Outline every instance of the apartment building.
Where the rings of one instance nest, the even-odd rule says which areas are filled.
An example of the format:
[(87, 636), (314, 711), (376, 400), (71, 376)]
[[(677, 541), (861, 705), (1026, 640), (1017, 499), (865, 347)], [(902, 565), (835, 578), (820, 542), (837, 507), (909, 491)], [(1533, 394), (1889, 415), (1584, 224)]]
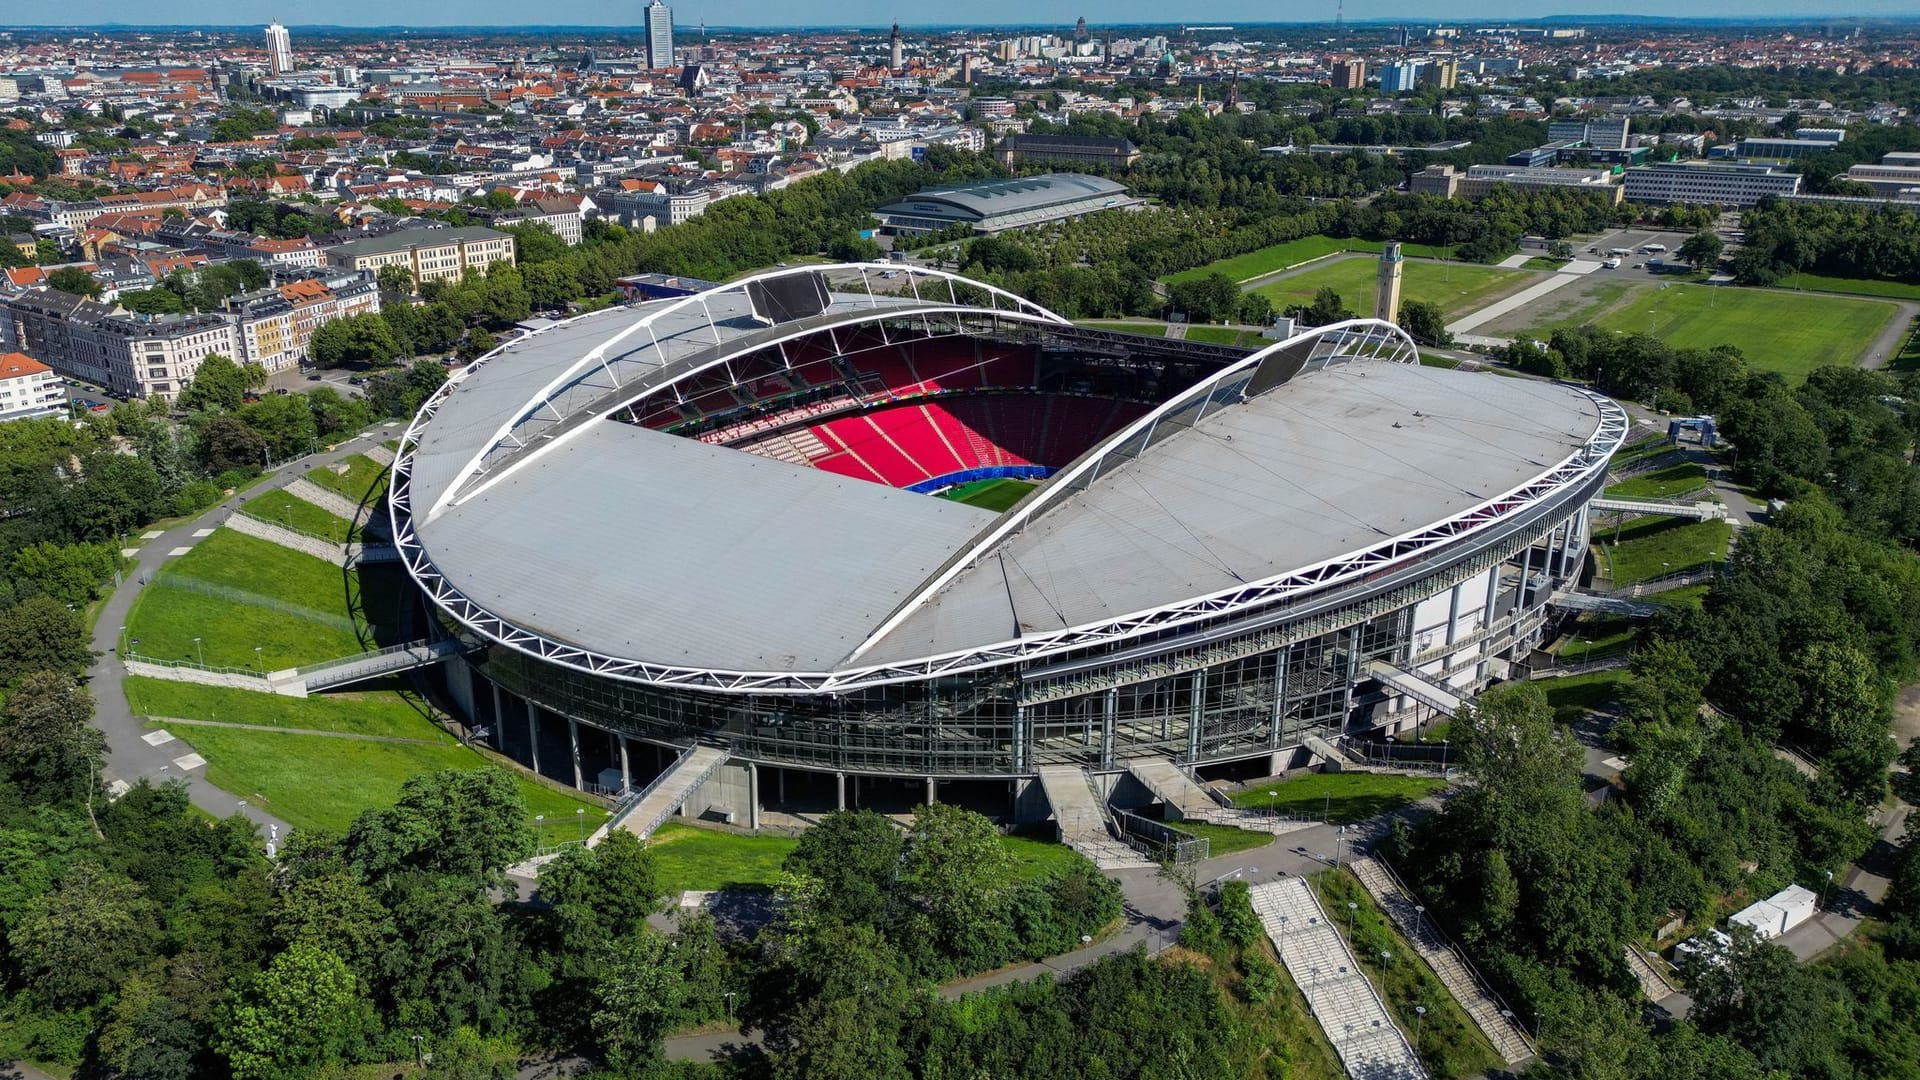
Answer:
[(496, 262), (515, 262), (513, 236), (483, 226), (408, 230), (344, 243), (325, 250), (330, 265), (373, 275), (382, 267), (394, 265), (408, 268), (417, 284), (439, 280), (457, 280), (470, 271), (483, 271)]
[(1790, 196), (1798, 193), (1802, 177), (1796, 174), (1778, 172), (1771, 166), (1691, 163), (1657, 163), (1625, 169), (1624, 192), (1626, 200), (1638, 203), (1693, 203), (1724, 206), (1752, 206), (1767, 196)]
[(54, 290), (42, 289), (0, 299), (0, 319), (10, 324), (9, 340), (22, 351), (29, 351), (60, 374), (104, 386), (118, 394), (133, 397), (170, 397), (190, 381), (200, 362), (213, 352), (236, 358), (239, 354), (235, 324), (219, 314), (149, 316), (129, 313), (115, 305), (99, 303)]
[(0, 422), (67, 415), (68, 404), (63, 381), (49, 366), (22, 353), (13, 352), (0, 354)]
[(363, 274), (348, 273), (298, 279), (278, 286), (228, 299), (224, 311), (234, 323), (238, 348), (237, 362), (255, 361), (270, 373), (293, 368), (306, 361), (313, 330), (335, 319), (380, 311), (379, 287)]

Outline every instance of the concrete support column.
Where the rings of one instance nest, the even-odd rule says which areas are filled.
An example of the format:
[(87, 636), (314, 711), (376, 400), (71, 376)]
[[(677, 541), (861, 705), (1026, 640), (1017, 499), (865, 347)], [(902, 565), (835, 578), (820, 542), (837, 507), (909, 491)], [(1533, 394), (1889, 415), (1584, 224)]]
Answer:
[(1277, 750), (1283, 739), (1283, 734), (1288, 662), (1292, 647), (1289, 645), (1280, 647), (1276, 655), (1276, 673), (1270, 723), (1269, 747)]
[(1012, 732), (1012, 767), (1015, 772), (1027, 770), (1030, 756), (1029, 751), (1029, 740), (1028, 715), (1026, 707), (1022, 705), (1015, 705)]
[(788, 769), (782, 768), (777, 771), (776, 783), (777, 785), (777, 798), (781, 806), (786, 805), (785, 784)]
[(934, 777), (928, 776), (925, 781), (925, 803), (930, 806), (936, 804), (936, 781)]
[(1116, 687), (1108, 689), (1103, 695), (1102, 720), (1102, 732), (1099, 759), (1102, 768), (1111, 768), (1113, 763), (1114, 739), (1120, 690)]
[(623, 735), (617, 735), (622, 791), (623, 793), (631, 789), (631, 779), (630, 758), (627, 738)]
[(492, 721), (492, 726), (495, 732), (496, 743), (504, 752), (505, 748), (505, 722), (502, 692), (498, 684), (490, 681), (491, 695), (493, 708)]
[(573, 775), (573, 782), (576, 790), (584, 790), (583, 773), (579, 737), (578, 722), (569, 716), (568, 723), (570, 746), (570, 753)]
[(1201, 736), (1204, 720), (1204, 703), (1207, 681), (1206, 668), (1192, 672), (1190, 692), (1189, 727), (1185, 759), (1189, 762), (1197, 761), (1200, 754)]
[(1347, 648), (1347, 666), (1341, 723), (1342, 732), (1351, 718), (1354, 686), (1358, 674), (1359, 646), (1362, 625), (1357, 624), (1349, 629)]
[(748, 829), (757, 831), (760, 826), (761, 805), (759, 776), (757, 764), (747, 763), (748, 789)]
[(531, 700), (525, 702), (527, 717), (527, 726), (529, 737), (531, 767), (536, 774), (540, 774), (539, 747), (539, 736), (537, 716), (538, 708)]
[(847, 810), (846, 776), (845, 772), (836, 772), (837, 800), (837, 810)]

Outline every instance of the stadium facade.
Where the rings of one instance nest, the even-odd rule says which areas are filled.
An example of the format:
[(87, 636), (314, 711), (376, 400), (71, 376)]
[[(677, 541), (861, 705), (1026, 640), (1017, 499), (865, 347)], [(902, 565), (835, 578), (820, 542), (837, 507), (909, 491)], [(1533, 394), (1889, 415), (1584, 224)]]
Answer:
[[(1076, 326), (1019, 296), (935, 270), (850, 265), (779, 269), (696, 295), (582, 316), (522, 337), (463, 370), (425, 405), (402, 439), (389, 496), (396, 541), (439, 629), (474, 646), (447, 668), (447, 692), (498, 749), (554, 778), (600, 791), (640, 789), (696, 744), (724, 749), (739, 782), (718, 802), (755, 821), (761, 804), (874, 805), (922, 794), (1004, 808), (1047, 765), (1110, 772), (1161, 759), (1185, 769), (1276, 768), (1317, 740), (1407, 729), (1521, 664), (1542, 637), (1550, 594), (1580, 571), (1589, 512), (1628, 423), (1615, 403), (1578, 387), (1425, 367), (1399, 328), (1369, 319), (1316, 328), (1256, 351)], [(990, 511), (942, 495), (1003, 478), (1037, 484), (1008, 510)]]

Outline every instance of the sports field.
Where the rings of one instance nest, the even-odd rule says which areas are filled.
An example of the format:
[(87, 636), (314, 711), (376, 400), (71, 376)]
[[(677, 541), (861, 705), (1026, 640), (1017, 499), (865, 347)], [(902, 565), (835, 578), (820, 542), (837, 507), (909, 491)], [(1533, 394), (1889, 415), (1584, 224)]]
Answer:
[(1920, 283), (1886, 279), (1866, 279), (1846, 278), (1808, 273), (1794, 273), (1780, 279), (1776, 284), (1777, 288), (1914, 300), (1920, 300)]
[[(1169, 275), (1162, 280), (1170, 284), (1205, 278), (1217, 272), (1239, 283), (1339, 252), (1380, 253), (1384, 242), (1316, 235), (1274, 245)], [(1417, 244), (1402, 244), (1402, 252), (1405, 257), (1443, 259), (1452, 257), (1452, 248)]]
[(1823, 364), (1853, 366), (1899, 309), (1885, 301), (1851, 299), (1830, 295), (1692, 285), (1672, 285), (1639, 289), (1595, 320), (1596, 327), (1627, 333), (1649, 333), (1677, 348), (1707, 348), (1724, 343), (1736, 346), (1753, 368), (1781, 373), (1796, 381)]
[(1012, 507), (1038, 484), (1030, 481), (1003, 478), (977, 481), (959, 485), (942, 493), (942, 497), (987, 510), (1002, 512)]
[[(1403, 268), (1402, 299), (1437, 303), (1449, 318), (1476, 310), (1494, 299), (1542, 280), (1538, 273), (1465, 263), (1407, 261)], [(1364, 316), (1372, 312), (1378, 264), (1372, 259), (1354, 258), (1337, 261), (1254, 289), (1272, 300), (1276, 310), (1311, 302), (1320, 288), (1333, 287), (1349, 309)]]

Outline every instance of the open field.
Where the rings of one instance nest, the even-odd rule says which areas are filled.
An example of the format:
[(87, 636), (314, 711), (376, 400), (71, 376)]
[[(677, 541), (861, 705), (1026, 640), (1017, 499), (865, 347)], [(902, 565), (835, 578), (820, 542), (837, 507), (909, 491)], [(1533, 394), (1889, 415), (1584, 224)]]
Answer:
[(215, 666), (276, 670), (363, 650), (346, 614), (349, 578), (353, 573), (314, 557), (222, 528), (173, 561), (140, 593), (129, 616), (127, 635), (132, 652), (159, 659), (200, 661)]
[[(1163, 280), (1169, 284), (1202, 279), (1216, 273), (1223, 274), (1237, 282), (1243, 282), (1315, 259), (1342, 252), (1380, 253), (1384, 242), (1316, 235), (1274, 245), (1166, 276)], [(1403, 256), (1422, 258), (1451, 258), (1452, 248), (1413, 244), (1402, 244)]]
[(1726, 521), (1693, 522), (1668, 518), (1641, 518), (1620, 529), (1618, 542), (1614, 541), (1615, 530), (1603, 527), (1595, 528), (1594, 539), (1603, 544), (1606, 565), (1611, 567), (1611, 578), (1616, 586), (1641, 582), (1725, 560), (1733, 527)]
[(942, 497), (968, 505), (997, 512), (1002, 512), (1012, 507), (1037, 485), (1033, 482), (1007, 478), (976, 481), (960, 485), (944, 493)]
[(1611, 616), (1589, 614), (1582, 617), (1574, 627), (1567, 632), (1567, 638), (1559, 647), (1556, 654), (1562, 663), (1572, 665), (1605, 658), (1627, 652), (1631, 647), (1637, 626), (1632, 620)]
[(336, 472), (333, 467), (321, 467), (310, 470), (305, 476), (309, 481), (338, 493), (358, 504), (368, 501), (379, 491), (384, 490), (387, 467), (361, 454), (353, 454), (342, 460), (346, 468), (344, 472)]
[[(469, 770), (489, 766), (480, 753), (452, 742), (442, 745), (416, 745), (194, 725), (173, 731), (207, 759), (207, 780), (300, 828), (345, 829), (362, 810), (392, 804), (407, 778), (442, 769)], [(590, 829), (606, 818), (603, 810), (515, 774), (529, 813), (573, 820), (575, 810), (585, 807)]]
[(1349, 773), (1313, 773), (1274, 783), (1255, 785), (1232, 795), (1235, 806), (1264, 812), (1271, 807), (1281, 813), (1339, 823), (1362, 821), (1431, 795), (1447, 786), (1443, 780), (1390, 774)]
[(343, 544), (360, 540), (359, 531), (347, 520), (292, 495), (281, 489), (274, 489), (250, 500), (244, 505), (245, 512), (256, 518), (285, 526), (301, 532), (324, 537)]
[[(1416, 1053), (1436, 1080), (1487, 1075), (1503, 1064), (1495, 1050), (1436, 976), (1352, 875), (1343, 870), (1326, 870), (1308, 879), (1338, 931), (1346, 936), (1353, 953), (1410, 1041), (1417, 1037)], [(1415, 1008), (1425, 1008), (1424, 1018)]]
[[(456, 740), (426, 715), (425, 705), (410, 695), (388, 692), (317, 695), (303, 699), (243, 690), (131, 676), (125, 682), (129, 706), (137, 715), (169, 717), (421, 740), (452, 745)], [(175, 732), (192, 741), (190, 731)]]
[(1506, 335), (1530, 335), (1545, 341), (1555, 329), (1572, 329), (1592, 321), (1602, 313), (1619, 304), (1630, 294), (1651, 287), (1646, 284), (1596, 273), (1587, 275), (1540, 297), (1529, 304), (1491, 320), (1475, 330), (1479, 333)]
[(1680, 461), (1608, 486), (1605, 490), (1606, 497), (1628, 499), (1669, 499), (1686, 492), (1706, 486), (1708, 482), (1704, 467), (1695, 462)]
[(1687, 285), (1643, 289), (1595, 321), (1599, 329), (1651, 334), (1677, 348), (1707, 348), (1725, 343), (1738, 347), (1753, 368), (1781, 373), (1796, 381), (1819, 365), (1854, 365), (1898, 310), (1893, 304), (1816, 294)]
[(1920, 300), (1920, 284), (1889, 279), (1860, 279), (1836, 277), (1802, 272), (1788, 275), (1777, 282), (1775, 288), (1827, 292), (1853, 295), (1911, 300)]
[[(1541, 279), (1536, 273), (1473, 264), (1408, 261), (1403, 270), (1403, 299), (1437, 303), (1450, 318), (1478, 309), (1499, 296), (1521, 289)], [(1368, 259), (1347, 259), (1264, 285), (1253, 290), (1272, 299), (1276, 310), (1311, 302), (1320, 287), (1334, 287), (1348, 308), (1363, 314), (1372, 312), (1377, 263)]]

